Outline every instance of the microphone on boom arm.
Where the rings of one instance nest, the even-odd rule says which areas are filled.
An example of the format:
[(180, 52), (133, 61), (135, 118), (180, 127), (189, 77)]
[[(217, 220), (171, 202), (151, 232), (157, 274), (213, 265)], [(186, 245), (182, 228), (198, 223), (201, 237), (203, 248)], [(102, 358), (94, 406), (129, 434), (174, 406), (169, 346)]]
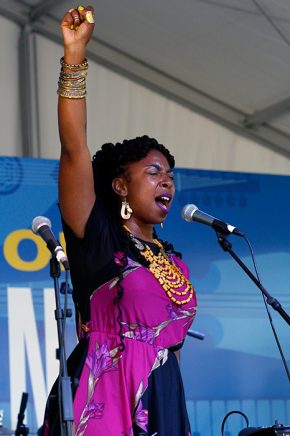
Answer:
[(42, 216), (38, 216), (33, 219), (32, 224), (32, 232), (40, 236), (46, 243), (49, 250), (64, 267), (66, 271), (69, 271), (69, 263), (66, 255), (65, 254), (63, 249), (60, 244), (56, 239), (52, 232), (51, 227), (52, 227), (51, 222), (48, 218)]
[(181, 215), (184, 220), (188, 222), (195, 221), (212, 227), (216, 231), (223, 234), (227, 235), (232, 234), (237, 235), (243, 237), (244, 235), (239, 229), (206, 213), (199, 210), (197, 206), (193, 204), (188, 204), (183, 207)]

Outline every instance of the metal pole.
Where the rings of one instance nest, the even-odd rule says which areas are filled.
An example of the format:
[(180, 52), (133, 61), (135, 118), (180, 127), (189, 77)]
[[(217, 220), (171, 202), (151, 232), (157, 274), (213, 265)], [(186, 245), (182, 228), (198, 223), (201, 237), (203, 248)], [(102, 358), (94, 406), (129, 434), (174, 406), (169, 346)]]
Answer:
[(40, 158), (40, 143), (39, 120), (37, 71), (36, 46), (36, 36), (29, 22), (23, 26), (20, 34), (19, 47), (19, 74), (20, 96), (21, 129), (22, 131), (22, 142), (23, 156)]

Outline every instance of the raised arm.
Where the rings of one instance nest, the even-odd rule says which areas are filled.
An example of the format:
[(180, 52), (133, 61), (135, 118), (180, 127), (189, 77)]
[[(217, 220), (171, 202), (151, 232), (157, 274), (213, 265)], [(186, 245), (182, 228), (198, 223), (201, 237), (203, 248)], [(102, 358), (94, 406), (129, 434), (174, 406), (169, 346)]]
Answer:
[[(93, 176), (90, 152), (87, 145), (86, 124), (86, 103), (80, 91), (77, 92), (79, 98), (68, 98), (65, 90), (68, 86), (68, 95), (72, 95), (75, 84), (76, 77), (69, 78), (75, 73), (75, 77), (86, 72), (79, 67), (71, 67), (71, 65), (80, 65), (84, 63), (86, 56), (86, 47), (92, 35), (94, 27), (93, 20), (93, 7), (84, 8), (80, 10), (72, 9), (64, 15), (61, 25), (64, 43), (64, 54), (62, 72), (67, 73), (67, 77), (63, 75), (59, 87), (58, 116), (61, 147), (59, 182), (59, 199), (62, 216), (78, 238), (83, 236), (86, 223), (95, 200)], [(83, 77), (79, 80), (83, 83)]]

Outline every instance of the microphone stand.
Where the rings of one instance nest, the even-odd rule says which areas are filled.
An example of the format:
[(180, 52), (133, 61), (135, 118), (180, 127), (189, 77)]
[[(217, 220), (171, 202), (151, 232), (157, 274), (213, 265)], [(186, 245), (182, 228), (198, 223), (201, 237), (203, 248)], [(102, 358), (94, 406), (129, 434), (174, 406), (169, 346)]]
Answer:
[(25, 415), (25, 411), (27, 403), (28, 397), (28, 393), (24, 392), (23, 391), (22, 395), (20, 407), (18, 415), (17, 424), (15, 432), (15, 436), (27, 436), (29, 433), (29, 428), (23, 424), (23, 422)]
[(61, 272), (59, 263), (53, 254), (50, 261), (50, 275), (53, 279), (54, 283), (56, 307), (55, 314), (55, 318), (57, 322), (58, 339), (59, 347), (57, 351), (57, 357), (60, 361), (59, 380), (59, 406), (60, 420), (61, 436), (72, 436), (72, 427), (74, 423), (71, 383), (70, 377), (68, 377), (66, 361), (65, 345), (63, 335), (63, 319), (67, 316), (61, 308), (59, 288), (58, 278), (60, 277)]
[[(227, 239), (226, 235), (216, 231), (217, 235), (218, 241), (223, 250), (229, 252), (230, 254), (242, 268), (251, 279), (261, 291), (266, 301), (274, 310), (278, 312), (285, 321), (290, 325), (290, 318), (288, 314), (284, 310), (278, 300), (271, 296), (261, 283), (252, 273), (237, 255), (232, 249), (232, 245)], [(266, 306), (267, 311), (269, 316), (271, 326), (280, 354), (287, 376), (289, 383), (290, 381), (290, 375), (287, 363), (282, 349), (275, 329), (272, 322), (271, 316)]]
[(223, 250), (229, 253), (234, 259), (241, 267), (256, 285), (260, 289), (262, 293), (266, 298), (266, 302), (276, 311), (280, 314), (282, 318), (286, 321), (289, 326), (290, 324), (290, 316), (286, 313), (277, 299), (271, 296), (261, 283), (252, 273), (237, 255), (232, 249), (232, 244), (230, 243), (225, 235), (219, 232), (216, 232), (217, 234), (218, 241)]

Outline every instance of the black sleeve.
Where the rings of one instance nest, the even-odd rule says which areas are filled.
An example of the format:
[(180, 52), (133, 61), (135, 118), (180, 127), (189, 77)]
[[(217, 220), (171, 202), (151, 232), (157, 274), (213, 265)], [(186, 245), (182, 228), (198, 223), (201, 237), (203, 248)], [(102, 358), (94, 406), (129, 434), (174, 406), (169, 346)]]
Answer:
[(84, 238), (77, 238), (67, 224), (62, 220), (63, 229), (66, 242), (66, 249), (70, 265), (71, 277), (73, 288), (73, 298), (76, 306), (81, 315), (84, 322), (89, 320), (89, 297), (94, 290), (112, 277), (117, 274), (117, 270), (114, 264), (113, 257), (113, 253), (121, 248), (120, 237), (107, 212), (100, 201), (96, 201), (94, 205), (86, 225)]

